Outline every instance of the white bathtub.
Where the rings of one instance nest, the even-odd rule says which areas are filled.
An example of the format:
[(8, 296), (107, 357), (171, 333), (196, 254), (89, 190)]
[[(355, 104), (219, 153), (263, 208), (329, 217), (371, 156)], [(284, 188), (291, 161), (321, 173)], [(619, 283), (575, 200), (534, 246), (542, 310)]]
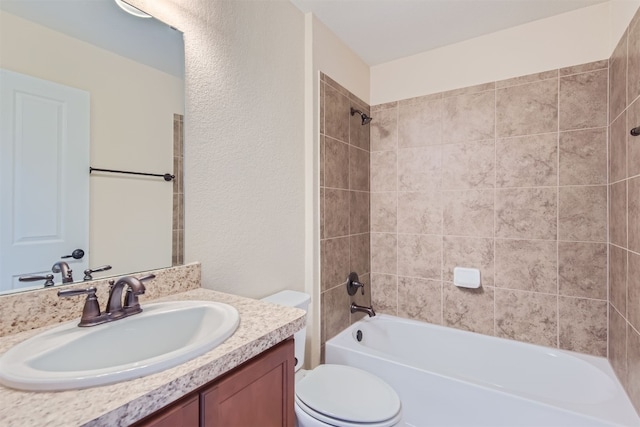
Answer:
[[(518, 426), (541, 427), (640, 426), (640, 420), (606, 359), (498, 338), (385, 315), (360, 320), (325, 344), (325, 362), (354, 366), (376, 374), (396, 389), (402, 401), (405, 423), (420, 427), (425, 426), (514, 427)], [(357, 331), (362, 331), (362, 341), (357, 340)]]

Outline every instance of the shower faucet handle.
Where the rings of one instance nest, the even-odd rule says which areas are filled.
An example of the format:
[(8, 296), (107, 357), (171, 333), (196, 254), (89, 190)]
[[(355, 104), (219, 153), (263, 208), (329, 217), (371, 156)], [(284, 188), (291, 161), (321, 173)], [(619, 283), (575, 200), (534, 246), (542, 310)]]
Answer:
[(358, 275), (356, 272), (351, 272), (347, 278), (346, 287), (347, 285), (347, 291), (350, 296), (354, 296), (358, 289), (359, 287), (363, 296), (364, 294), (364, 283), (360, 283)]

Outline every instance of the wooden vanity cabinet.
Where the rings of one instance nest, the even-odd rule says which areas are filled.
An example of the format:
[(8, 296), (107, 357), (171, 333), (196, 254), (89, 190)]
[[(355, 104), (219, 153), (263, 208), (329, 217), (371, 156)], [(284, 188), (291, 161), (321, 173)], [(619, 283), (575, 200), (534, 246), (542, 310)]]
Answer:
[(134, 424), (135, 427), (294, 427), (294, 340), (290, 338), (248, 361), (226, 374), (170, 405)]

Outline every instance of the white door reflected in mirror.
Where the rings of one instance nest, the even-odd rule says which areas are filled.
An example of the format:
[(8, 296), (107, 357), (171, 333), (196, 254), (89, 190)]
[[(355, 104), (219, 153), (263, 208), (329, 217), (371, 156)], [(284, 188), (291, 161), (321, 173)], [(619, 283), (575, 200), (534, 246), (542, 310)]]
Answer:
[[(51, 266), (75, 249), (89, 247), (89, 180), (90, 94), (85, 91), (22, 74), (0, 69), (1, 119), (0, 147), (2, 152), (0, 186), (3, 196), (0, 211), (0, 240), (1, 244), (0, 271), (0, 291), (30, 287), (34, 283), (18, 281), (19, 276), (42, 275), (51, 274)], [(77, 260), (70, 258), (65, 261), (80, 275), (87, 267), (87, 256)], [(50, 260), (49, 264), (43, 264), (43, 260)], [(54, 281), (62, 281), (59, 276)]]

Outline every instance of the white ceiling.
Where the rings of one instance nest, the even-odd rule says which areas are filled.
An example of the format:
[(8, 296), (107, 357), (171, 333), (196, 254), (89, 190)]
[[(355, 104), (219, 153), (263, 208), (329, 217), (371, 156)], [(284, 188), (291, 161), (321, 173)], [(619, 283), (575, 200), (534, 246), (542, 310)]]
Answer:
[(180, 77), (184, 77), (184, 50), (182, 33), (155, 19), (146, 19), (135, 17), (121, 10), (113, 0), (0, 0), (0, 9), (12, 14), (74, 37), (168, 73)]
[(303, 13), (311, 12), (370, 66), (426, 51), (544, 18), (607, 1), (603, 0), (291, 0)]

